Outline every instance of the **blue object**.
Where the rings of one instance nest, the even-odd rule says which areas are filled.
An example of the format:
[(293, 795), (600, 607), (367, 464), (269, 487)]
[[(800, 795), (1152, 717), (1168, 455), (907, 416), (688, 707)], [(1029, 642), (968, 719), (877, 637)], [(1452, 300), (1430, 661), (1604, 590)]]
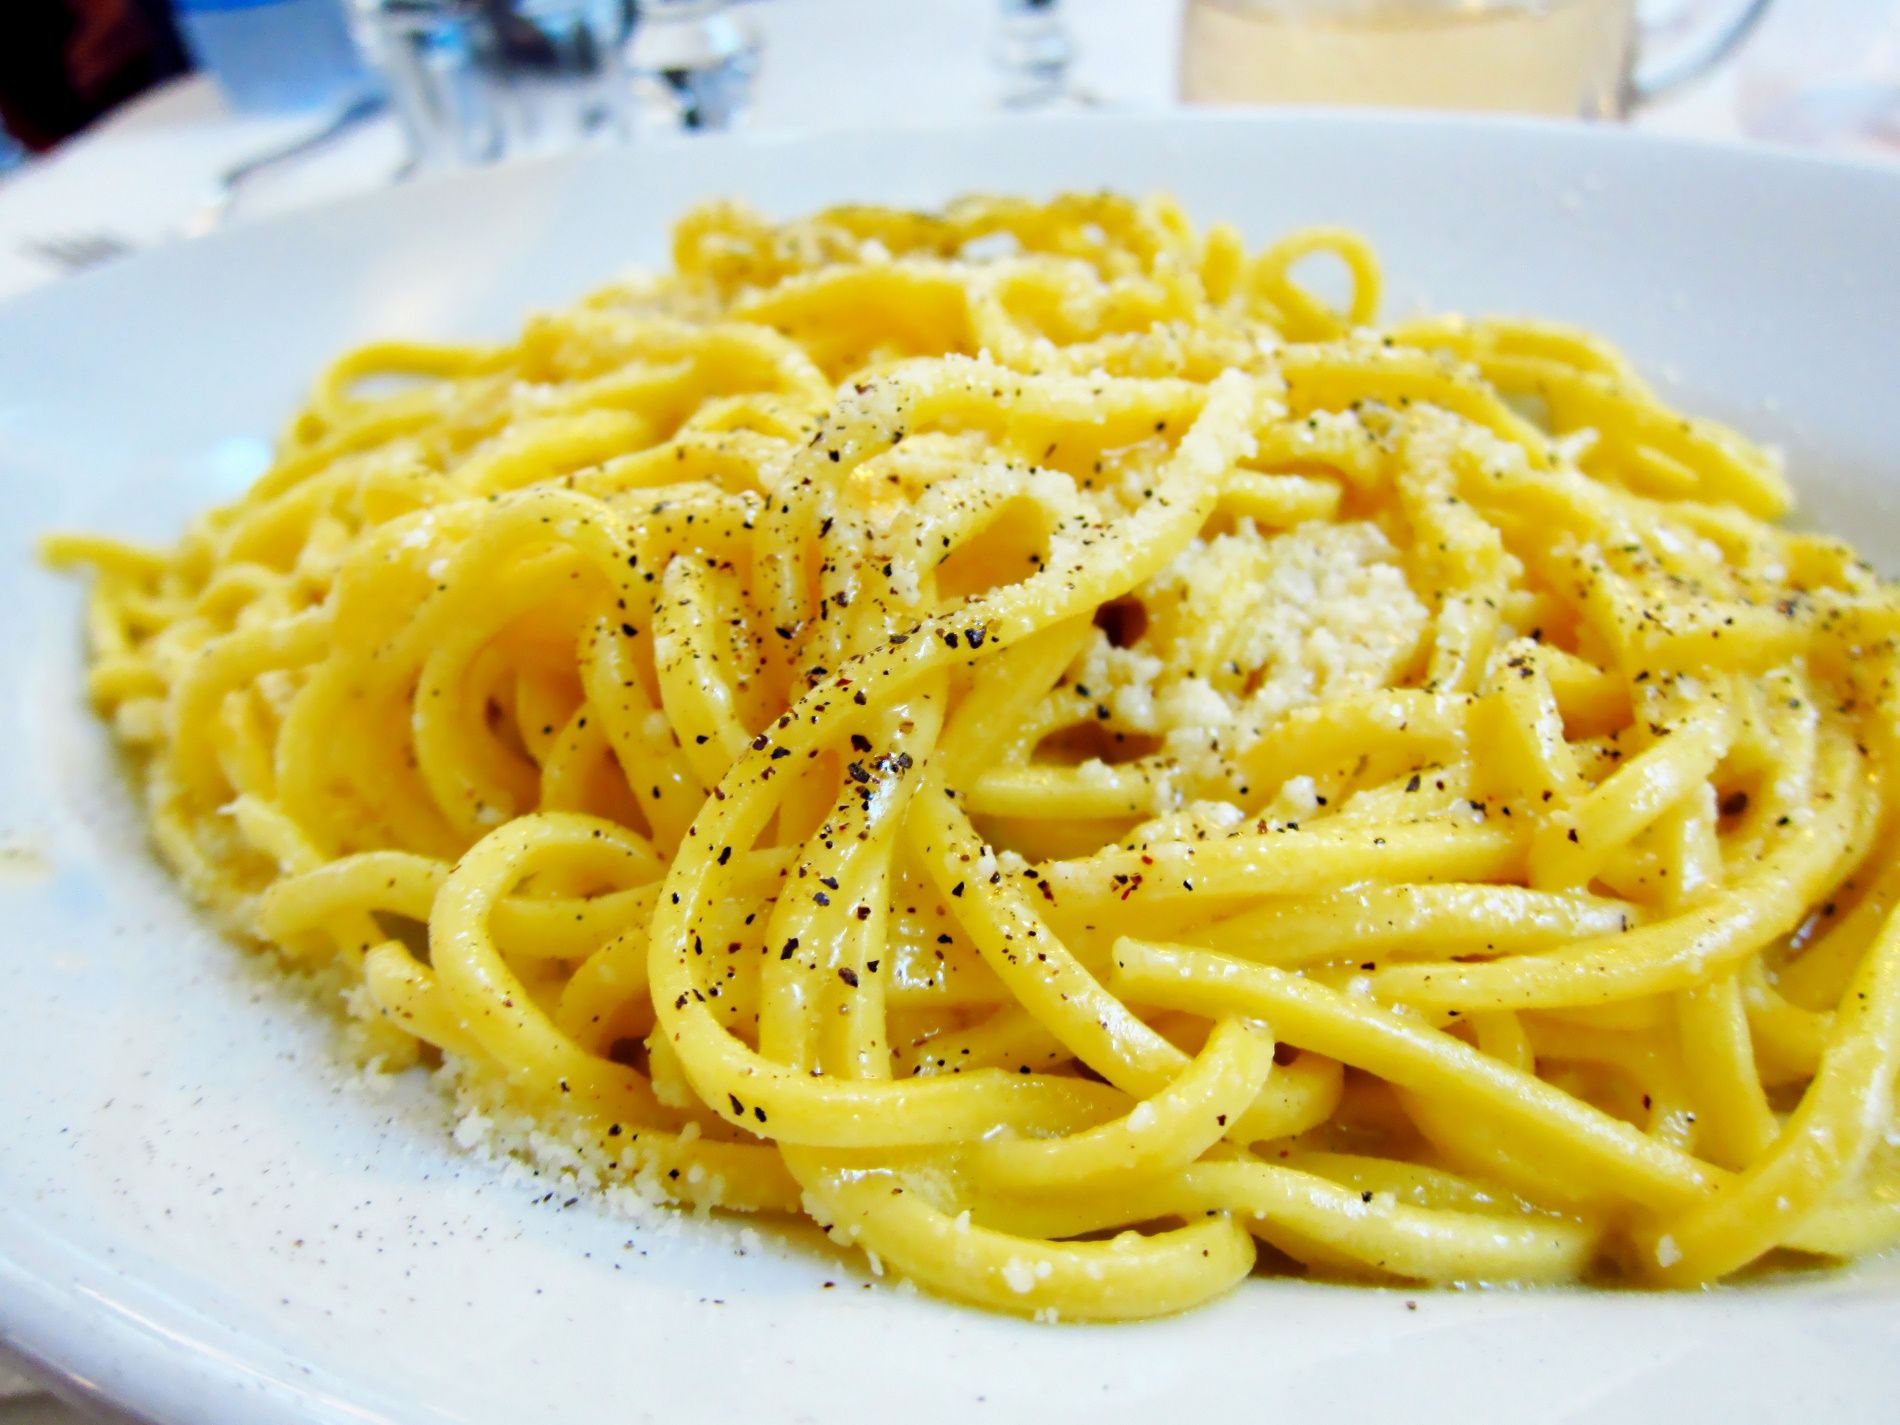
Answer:
[(211, 74), (235, 109), (254, 112), (286, 112), (330, 108), (363, 91), (370, 82), (350, 33), (344, 10), (345, 0), (176, 0), (177, 20), (199, 67)]

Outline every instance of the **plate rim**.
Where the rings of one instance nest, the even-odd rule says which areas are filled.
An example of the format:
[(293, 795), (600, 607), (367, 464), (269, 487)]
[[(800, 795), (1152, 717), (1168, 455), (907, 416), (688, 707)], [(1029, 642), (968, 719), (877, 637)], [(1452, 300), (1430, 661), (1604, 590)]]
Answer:
[[(77, 1243), (9, 1204), (0, 1204), (0, 1343), (57, 1394), (127, 1425), (172, 1425), (203, 1418), (240, 1418), (262, 1422), (397, 1420), (433, 1413), (421, 1401), (397, 1416), (376, 1407), (314, 1398), (250, 1360), (228, 1361), (212, 1376), (201, 1371), (205, 1347), (188, 1350), (158, 1323), (87, 1302), (83, 1275), (64, 1281), (31, 1266), (33, 1259), (83, 1257)], [(1212, 107), (1080, 115), (1004, 116), (893, 125), (870, 136), (879, 140), (960, 139), (1075, 127), (1205, 130), (1257, 129), (1324, 132), (1376, 142), (1379, 133), (1400, 130), (1458, 137), (1498, 135), (1576, 152), (1649, 151), (1683, 164), (1723, 163), (1840, 176), (1844, 182), (1883, 184), (1900, 193), (1900, 167), (1860, 155), (1826, 155), (1780, 147), (1550, 119), (1312, 108), (1268, 110)], [(426, 175), (401, 190), (373, 189), (250, 221), (197, 239), (140, 250), (127, 260), (0, 299), (0, 324), (59, 308), (73, 289), (160, 280), (179, 254), (240, 253), (317, 218), (355, 222), (399, 201), (391, 193), (493, 189), (498, 195), (542, 172), (635, 165), (653, 149), (691, 150), (707, 165), (738, 149), (805, 149), (867, 137), (867, 130), (816, 125), (761, 134), (740, 133), (643, 140), (621, 149), (542, 156), (480, 169)], [(217, 1323), (241, 1342), (262, 1343), (231, 1322)]]
[[(1437, 131), (1452, 139), (1465, 134), (1508, 134), (1543, 142), (1674, 152), (1693, 162), (1739, 161), (1748, 165), (1851, 174), (1900, 185), (1900, 164), (1857, 151), (1824, 151), (1734, 137), (1652, 131), (1617, 122), (1515, 114), (1313, 105), (1254, 107), (1232, 104), (1205, 105), (901, 120), (875, 131), (877, 136), (898, 141), (1095, 127), (1285, 128), (1348, 131)], [(421, 172), (398, 182), (338, 195), (191, 236), (172, 238), (138, 248), (120, 260), (101, 264), (0, 297), (0, 320), (58, 298), (65, 291), (123, 279), (126, 272), (143, 272), (181, 252), (213, 252), (263, 241), (309, 220), (375, 210), (404, 192), (425, 194), (508, 183), (569, 167), (634, 163), (648, 153), (705, 152), (711, 160), (724, 150), (814, 147), (826, 143), (849, 143), (869, 132), (852, 126), (817, 123), (759, 132), (743, 129), (719, 133), (642, 135), (626, 144), (520, 156), (488, 165)]]

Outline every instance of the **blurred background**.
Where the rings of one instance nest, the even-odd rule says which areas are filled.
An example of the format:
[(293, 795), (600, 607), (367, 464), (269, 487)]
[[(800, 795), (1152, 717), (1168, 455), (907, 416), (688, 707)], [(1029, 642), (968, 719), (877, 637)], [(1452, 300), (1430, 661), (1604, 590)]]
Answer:
[(842, 125), (951, 122), (1016, 111), (1150, 109), (1179, 105), (1373, 105), (1527, 113), (1713, 138), (1796, 145), (1881, 161), (1900, 157), (1900, 0), (0, 0), (0, 296), (222, 225), (437, 171), (591, 144), (642, 144), (738, 127), (760, 132)]

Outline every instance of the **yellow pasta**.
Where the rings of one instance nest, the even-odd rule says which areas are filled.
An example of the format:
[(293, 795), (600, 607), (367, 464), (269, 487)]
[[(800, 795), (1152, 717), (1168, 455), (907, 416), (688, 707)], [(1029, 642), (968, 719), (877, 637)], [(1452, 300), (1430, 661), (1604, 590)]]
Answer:
[[(1198, 231), (1169, 201), (964, 198), (938, 214), (844, 207), (785, 224), (715, 203), (679, 223), (669, 272), (614, 285), (492, 347), (375, 344), (331, 367), (256, 486), (162, 551), (61, 536), (47, 556), (93, 570), (91, 695), (141, 761), (155, 844), (223, 923), (339, 993), (357, 1052), (393, 1070), (449, 1060), (471, 1101), (525, 1113), (609, 1181), (679, 1203), (812, 1216), (840, 1243), (950, 1297), (1044, 1318), (1123, 1319), (1183, 1310), (1227, 1291), (1263, 1261), (1318, 1274), (1414, 1282), (1713, 1281), (1765, 1260), (1851, 1257), (1900, 1239), (1893, 1082), (1900, 1065), (1895, 598), (1843, 545), (1775, 526), (1790, 497), (1777, 462), (1734, 432), (1675, 413), (1599, 338), (1544, 323), (1440, 317), (1378, 326), (1379, 267), (1356, 235), (1313, 229), (1250, 255), (1231, 228)], [(1343, 264), (1351, 297), (1336, 307), (1308, 282), (1310, 258)]]

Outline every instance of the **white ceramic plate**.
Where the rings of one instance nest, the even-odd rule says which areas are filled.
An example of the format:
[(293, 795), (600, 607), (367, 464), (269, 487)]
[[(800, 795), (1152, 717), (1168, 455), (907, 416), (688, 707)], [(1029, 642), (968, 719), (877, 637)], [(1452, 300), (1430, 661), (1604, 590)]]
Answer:
[(153, 1421), (494, 1422), (739, 1419), (848, 1421), (1089, 1415), (1103, 1423), (1260, 1411), (1282, 1420), (1466, 1420), (1891, 1419), (1900, 1395), (1900, 1265), (1679, 1297), (1555, 1292), (1452, 1295), (1253, 1281), (1208, 1311), (1133, 1328), (1034, 1327), (876, 1285), (813, 1241), (716, 1222), (626, 1223), (456, 1154), (426, 1084), (351, 1087), (329, 1059), (329, 1027), (203, 926), (148, 855), (109, 746), (81, 699), (77, 592), (30, 566), (29, 539), (56, 525), (166, 538), (196, 509), (241, 487), (322, 359), (380, 334), (503, 335), (528, 308), (575, 297), (630, 260), (659, 260), (666, 222), (694, 197), (738, 193), (783, 214), (846, 198), (924, 204), (965, 189), (1172, 188), (1199, 218), (1232, 217), (1257, 239), (1298, 223), (1350, 222), (1376, 239), (1392, 275), (1390, 306), (1524, 311), (1586, 323), (1617, 338), (1680, 401), (1786, 446), (1807, 509), (1860, 541), (1891, 573), (1900, 562), (1900, 174), (1576, 128), (1294, 116), (1115, 120), (640, 149), (413, 187), (156, 253), (0, 307), (0, 611), (0, 925), (0, 1338), (79, 1391)]

